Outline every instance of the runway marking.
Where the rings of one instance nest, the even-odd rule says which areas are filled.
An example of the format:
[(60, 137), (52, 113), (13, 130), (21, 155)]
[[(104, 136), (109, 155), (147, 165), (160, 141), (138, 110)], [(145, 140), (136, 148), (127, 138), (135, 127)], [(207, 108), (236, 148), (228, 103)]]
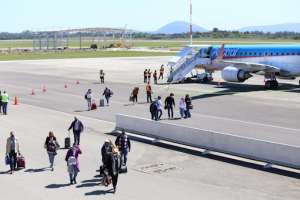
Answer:
[(195, 113), (193, 113), (199, 116), (201, 116), (205, 118), (208, 118), (222, 120), (236, 122), (247, 124), (251, 124), (252, 125), (268, 127), (272, 128), (276, 128), (292, 131), (299, 132), (300, 134), (300, 129), (289, 128), (280, 126), (273, 125), (269, 124), (265, 124), (257, 122), (245, 121), (231, 118), (221, 117), (210, 115), (206, 115)]

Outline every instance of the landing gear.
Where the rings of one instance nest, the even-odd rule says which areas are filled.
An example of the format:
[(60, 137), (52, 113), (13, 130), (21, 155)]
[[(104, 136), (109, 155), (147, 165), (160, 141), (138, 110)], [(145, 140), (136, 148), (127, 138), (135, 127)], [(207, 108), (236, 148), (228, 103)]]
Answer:
[(265, 87), (267, 90), (272, 89), (277, 89), (279, 85), (278, 81), (276, 79), (275, 73), (273, 73), (265, 75)]
[(265, 88), (268, 89), (277, 89), (279, 85), (277, 80), (269, 80), (265, 82)]

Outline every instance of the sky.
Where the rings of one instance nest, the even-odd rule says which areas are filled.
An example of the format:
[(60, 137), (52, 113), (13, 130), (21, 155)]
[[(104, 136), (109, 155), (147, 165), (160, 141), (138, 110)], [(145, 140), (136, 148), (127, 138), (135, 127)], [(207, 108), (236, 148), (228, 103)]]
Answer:
[[(0, 0), (1, 11), (0, 14), (0, 32), (19, 32), (25, 30), (31, 30), (33, 31), (47, 29), (99, 27), (112, 27), (119, 28), (123, 27), (127, 24), (128, 28), (141, 31), (154, 31), (166, 24), (175, 21), (189, 21), (189, 0), (83, 0)], [(300, 0), (216, 0), (212, 1), (206, 0), (193, 0), (193, 23), (210, 30), (215, 27), (225, 30), (229, 30), (241, 28), (246, 26), (261, 25), (268, 25), (284, 23), (300, 23), (300, 14), (299, 10), (300, 4)]]

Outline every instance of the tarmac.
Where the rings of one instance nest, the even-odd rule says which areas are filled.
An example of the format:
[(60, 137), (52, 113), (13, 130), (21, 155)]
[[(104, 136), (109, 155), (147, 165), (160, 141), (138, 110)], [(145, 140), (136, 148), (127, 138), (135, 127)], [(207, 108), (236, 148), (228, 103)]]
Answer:
[[(189, 199), (300, 199), (299, 171), (295, 170), (264, 170), (261, 163), (242, 160), (234, 160), (230, 157), (223, 158), (218, 155), (202, 156), (198, 151), (172, 147), (165, 145), (157, 146), (137, 140), (133, 142), (133, 149), (129, 156), (129, 173), (120, 176), (117, 193), (113, 195), (109, 189), (99, 185), (98, 169), (100, 164), (100, 147), (106, 138), (115, 139), (110, 133), (114, 128), (115, 114), (120, 113), (150, 118), (149, 106), (146, 102), (145, 87), (143, 80), (143, 71), (145, 67), (154, 69), (167, 62), (168, 57), (155, 57), (151, 58), (114, 58), (25, 61), (0, 62), (0, 90), (6, 90), (11, 97), (18, 95), (20, 106), (9, 105), (9, 116), (0, 116), (0, 146), (4, 147), (10, 130), (14, 130), (20, 141), (21, 150), (27, 160), (27, 167), (13, 175), (6, 174), (7, 166), (0, 162), (0, 178), (3, 182), (0, 193), (4, 199), (50, 199), (55, 198), (78, 199)], [(281, 81), (281, 88), (276, 91), (265, 91), (263, 85), (263, 77), (257, 76), (243, 84), (222, 83), (220, 88), (217, 82), (222, 81), (218, 72), (212, 84), (198, 84), (168, 85), (161, 81), (159, 85), (153, 85), (154, 96), (162, 95), (163, 99), (172, 91), (177, 99), (188, 93), (193, 97), (194, 108), (191, 119), (169, 121), (172, 123), (281, 143), (299, 146), (300, 125), (298, 120), (300, 116), (300, 99), (297, 81)], [(48, 132), (53, 129), (62, 145), (67, 133), (67, 129), (74, 116), (78, 116), (87, 127), (82, 139), (81, 171), (78, 178), (78, 186), (69, 186), (66, 165), (64, 160), (65, 150), (59, 151), (54, 172), (49, 171), (47, 157), (43, 144)], [(98, 102), (106, 85), (115, 92), (110, 105), (88, 113), (83, 95), (91, 87)], [(131, 90), (136, 86), (140, 87), (139, 103), (134, 105), (128, 101)], [(104, 69), (106, 76), (106, 84), (101, 86), (98, 77), (99, 69)], [(0, 155), (4, 155), (5, 148), (0, 148)], [(47, 92), (41, 91), (44, 84)], [(163, 118), (168, 121), (165, 111)], [(30, 95), (33, 89), (36, 95)], [(179, 111), (175, 109), (177, 118)]]

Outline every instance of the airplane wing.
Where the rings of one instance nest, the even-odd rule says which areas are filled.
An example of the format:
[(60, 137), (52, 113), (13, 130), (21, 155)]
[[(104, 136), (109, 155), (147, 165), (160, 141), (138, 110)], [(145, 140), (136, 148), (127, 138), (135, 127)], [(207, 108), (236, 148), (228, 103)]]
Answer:
[(256, 63), (245, 62), (237, 61), (230, 61), (222, 60), (222, 62), (226, 65), (233, 65), (238, 68), (241, 69), (251, 72), (255, 72), (259, 71), (270, 72), (270, 73), (274, 72), (280, 72), (280, 69), (277, 67), (271, 65)]

